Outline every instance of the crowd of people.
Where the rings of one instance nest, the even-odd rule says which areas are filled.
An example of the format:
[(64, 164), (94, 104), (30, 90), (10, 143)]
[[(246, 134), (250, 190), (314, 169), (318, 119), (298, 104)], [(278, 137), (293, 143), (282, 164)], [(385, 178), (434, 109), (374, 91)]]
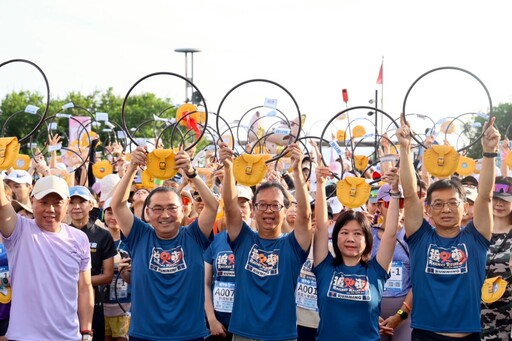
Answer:
[[(314, 142), (307, 156), (303, 144), (288, 144), (286, 157), (269, 166), (262, 182), (250, 187), (237, 183), (236, 153), (227, 142), (219, 142), (217, 155), (211, 155), (206, 171), (193, 163), (194, 151), (180, 150), (174, 157), (175, 176), (149, 183), (141, 181), (141, 173), (148, 165), (148, 147), (139, 145), (128, 157), (122, 150), (112, 153), (113, 173), (99, 177), (92, 174), (97, 140), (91, 143), (88, 162), (76, 167), (73, 173), (63, 171), (55, 151), (47, 158), (37, 154), (29, 170), (8, 169), (0, 182), (0, 277), (0, 340), (211, 340), (255, 341), (260, 340), (415, 340), (512, 340), (512, 180), (505, 165), (496, 170), (497, 152), (506, 156), (508, 143), (499, 151), (500, 136), (492, 119), (485, 125), (481, 141), (483, 153), (479, 174), (441, 178), (416, 172), (417, 157), (412, 150), (412, 132), (405, 121), (395, 133), (399, 148), (399, 162), (381, 162), (378, 179), (373, 182), (365, 205), (351, 209), (336, 194), (336, 182), (341, 178), (361, 175), (351, 171), (351, 152), (327, 166)], [(57, 145), (59, 137), (50, 137), (49, 144)]]

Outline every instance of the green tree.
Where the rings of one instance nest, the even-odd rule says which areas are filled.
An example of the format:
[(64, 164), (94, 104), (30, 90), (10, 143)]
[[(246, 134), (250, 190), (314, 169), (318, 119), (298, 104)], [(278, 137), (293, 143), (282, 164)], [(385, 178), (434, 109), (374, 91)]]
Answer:
[[(510, 139), (512, 138), (512, 128), (508, 127), (512, 124), (512, 103), (503, 103), (493, 108), (493, 114), (496, 118), (495, 124), (499, 131), (503, 139), (507, 137)], [(480, 123), (480, 127), (470, 129), (471, 135), (472, 140), (482, 135), (483, 126), (486, 120), (481, 117), (476, 117), (473, 123)], [(474, 159), (478, 159), (482, 157), (482, 150), (481, 143), (477, 141), (468, 151), (468, 156)], [(507, 129), (509, 129), (508, 136), (506, 136)]]

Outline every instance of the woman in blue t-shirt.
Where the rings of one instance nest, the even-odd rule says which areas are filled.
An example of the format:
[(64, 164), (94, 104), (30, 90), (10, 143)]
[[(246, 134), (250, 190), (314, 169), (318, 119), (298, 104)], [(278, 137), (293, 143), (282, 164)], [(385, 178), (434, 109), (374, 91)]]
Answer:
[(350, 210), (341, 213), (336, 222), (332, 234), (332, 240), (335, 256), (333, 257), (328, 250), (328, 220), (326, 204), (325, 182), (330, 174), (328, 167), (317, 167), (316, 174), (318, 183), (315, 204), (316, 229), (314, 241), (314, 272), (317, 279), (318, 304), (320, 317), (317, 340), (333, 340), (342, 338), (349, 340), (380, 340), (379, 327), (380, 306), (384, 284), (388, 278), (396, 242), (399, 211), (399, 198), (398, 173), (396, 167), (385, 174), (382, 179), (390, 184), (390, 193), (391, 199), (388, 211), (387, 223), (377, 255), (371, 258), (373, 240), (370, 222), (363, 213)]

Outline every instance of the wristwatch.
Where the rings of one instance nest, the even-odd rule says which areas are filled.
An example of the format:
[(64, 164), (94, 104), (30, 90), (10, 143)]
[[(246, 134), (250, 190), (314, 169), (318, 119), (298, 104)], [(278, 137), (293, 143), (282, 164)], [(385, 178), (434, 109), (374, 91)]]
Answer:
[(402, 320), (406, 320), (407, 319), (409, 314), (401, 309), (400, 308), (397, 312), (397, 313), (400, 317)]
[(93, 335), (89, 334), (83, 334), (82, 337), (82, 341), (92, 341), (93, 339)]

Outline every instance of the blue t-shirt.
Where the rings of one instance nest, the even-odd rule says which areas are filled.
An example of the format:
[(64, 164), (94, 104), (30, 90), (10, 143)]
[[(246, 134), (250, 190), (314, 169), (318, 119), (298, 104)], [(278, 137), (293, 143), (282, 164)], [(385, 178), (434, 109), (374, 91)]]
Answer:
[(9, 268), (8, 263), (7, 252), (6, 248), (4, 244), (0, 242), (0, 320), (7, 319), (9, 316), (11, 303), (11, 299), (10, 297), (11, 293)]
[(324, 341), (338, 340), (342, 335), (344, 340), (380, 340), (379, 329), (379, 318), (381, 311), (380, 305), (385, 281), (389, 278), (389, 274), (380, 266), (375, 257), (370, 260), (367, 267), (361, 264), (354, 266), (339, 265), (334, 267), (334, 259), (329, 252), (326, 258), (317, 266), (313, 268), (317, 280), (318, 304), (320, 316), (320, 321), (317, 334), (317, 341)]
[(485, 277), (486, 255), (490, 242), (478, 232), (472, 222), (462, 229), (456, 237), (446, 238), (439, 236), (434, 228), (424, 219), (421, 227), (413, 234), (406, 238), (410, 248), (411, 262), (411, 275), (413, 287), (413, 307), (411, 325), (414, 328), (443, 333), (469, 333), (480, 332), (481, 328), (480, 320), (481, 312), (480, 302), (481, 298), (481, 288)]
[(235, 255), (236, 290), (232, 316), (230, 322), (229, 331), (243, 337), (261, 340), (289, 340), (297, 337), (296, 324), (295, 289), (300, 270), (308, 254), (303, 250), (297, 241), (294, 232), (284, 234), (278, 239), (263, 239), (244, 222), (238, 237), (230, 244)]
[(129, 335), (140, 338), (155, 340), (185, 340), (203, 337), (207, 335), (204, 308), (204, 267), (203, 254), (210, 242), (201, 231), (196, 220), (187, 227), (180, 226), (178, 235), (174, 239), (168, 240), (163, 240), (157, 237), (155, 230), (148, 224), (135, 217), (134, 223), (128, 237), (122, 240), (127, 243), (132, 259), (132, 317), (130, 325)]
[(229, 326), (233, 306), (235, 290), (235, 259), (234, 254), (229, 245), (228, 240), (227, 232), (223, 231), (215, 236), (214, 240), (204, 254), (204, 261), (212, 265), (213, 270), (212, 291), (213, 305), (216, 318), (225, 326)]
[[(396, 237), (397, 241), (395, 246), (392, 263), (390, 274), (390, 278), (386, 282), (384, 288), (383, 297), (401, 297), (406, 296), (412, 286), (410, 275), (410, 261), (408, 253), (409, 249), (408, 245), (405, 241), (405, 229), (401, 228), (397, 233)], [(378, 235), (379, 230), (375, 225), (372, 229), (373, 239), (372, 257), (376, 257), (381, 241)]]

